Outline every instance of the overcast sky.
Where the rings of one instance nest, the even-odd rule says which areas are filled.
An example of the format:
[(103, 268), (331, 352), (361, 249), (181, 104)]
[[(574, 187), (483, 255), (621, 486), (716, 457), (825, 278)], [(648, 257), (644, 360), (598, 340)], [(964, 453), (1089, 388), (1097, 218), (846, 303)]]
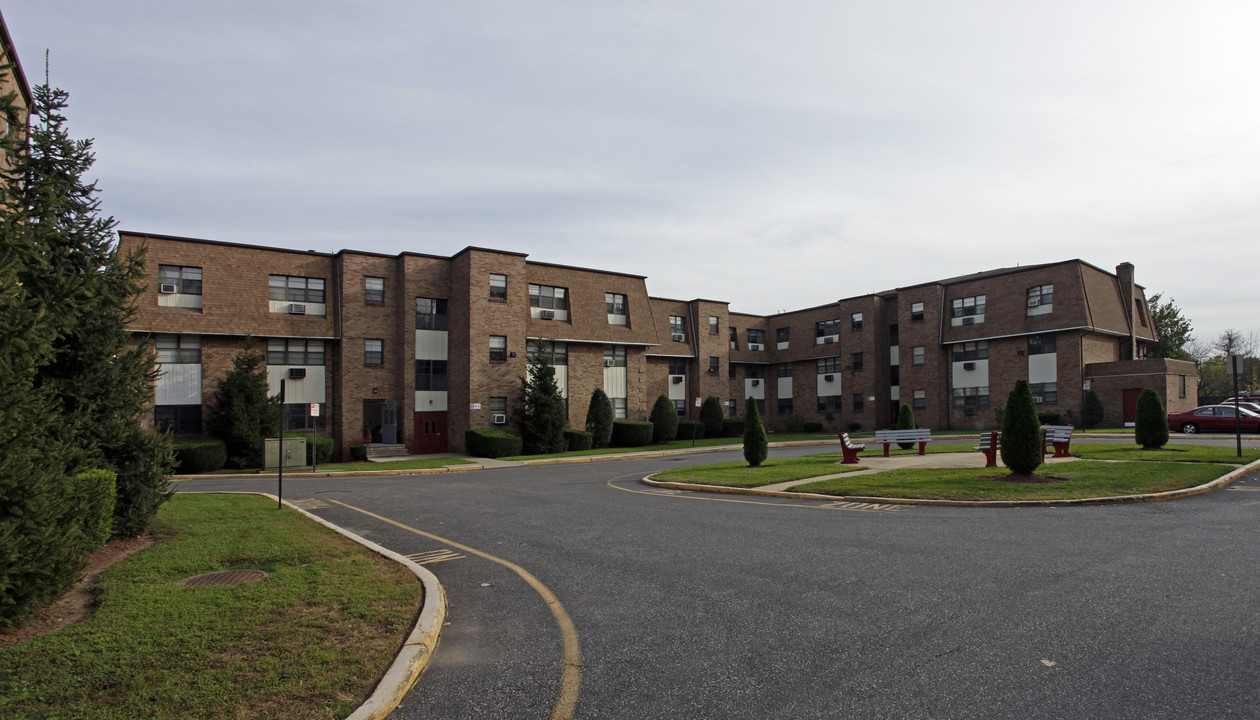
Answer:
[(654, 296), (729, 300), (733, 310), (765, 314), (992, 268), (1078, 258), (1108, 270), (1133, 261), (1139, 283), (1175, 299), (1203, 339), (1229, 327), (1256, 332), (1260, 245), (1260, 10), (1258, 2), (1059, 0), (1055, 2), (970, 1), (584, 2), (375, 1), (227, 2), (4, 0), (3, 12), (31, 84), (44, 82), (44, 49), (51, 50), (51, 84), (70, 92), (70, 132), (94, 139), (103, 208), (128, 230), (302, 249), (452, 254), (470, 245), (529, 253), (530, 259), (646, 275)]

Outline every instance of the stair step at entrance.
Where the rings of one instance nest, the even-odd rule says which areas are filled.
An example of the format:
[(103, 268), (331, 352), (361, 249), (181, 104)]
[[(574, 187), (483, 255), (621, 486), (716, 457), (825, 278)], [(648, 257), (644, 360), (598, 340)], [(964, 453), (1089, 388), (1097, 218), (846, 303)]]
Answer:
[(406, 456), (411, 453), (405, 444), (372, 444), (367, 447), (366, 452), (367, 459), (373, 459)]

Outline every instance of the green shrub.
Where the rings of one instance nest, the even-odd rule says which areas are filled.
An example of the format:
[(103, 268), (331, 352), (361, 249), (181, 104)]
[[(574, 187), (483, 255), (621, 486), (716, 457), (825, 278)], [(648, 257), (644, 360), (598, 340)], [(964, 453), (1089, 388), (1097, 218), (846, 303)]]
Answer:
[(187, 439), (173, 441), (172, 445), (175, 457), (175, 472), (182, 474), (195, 474), (214, 471), (224, 467), (227, 460), (227, 450), (224, 441), (217, 439)]
[(566, 445), (564, 431), (567, 424), (567, 408), (556, 378), (555, 369), (546, 353), (535, 343), (529, 350), (526, 377), (521, 380), (521, 394), (522, 408), (519, 415), (523, 452), (527, 454), (547, 454), (564, 452)]
[(586, 430), (592, 433), (593, 439), (593, 447), (600, 448), (609, 446), (613, 431), (614, 413), (610, 399), (602, 389), (596, 388), (592, 393), (586, 418)]
[(79, 507), (78, 519), (82, 542), (81, 549), (85, 556), (106, 543), (112, 535), (116, 494), (116, 473), (101, 468), (78, 473), (73, 479), (73, 486), (76, 503)]
[(657, 399), (649, 418), (654, 427), (653, 436), (653, 443), (666, 443), (672, 441), (675, 437), (677, 432), (679, 419), (677, 410), (673, 403), (666, 395), (662, 394)]
[(593, 444), (593, 434), (587, 431), (571, 430), (564, 430), (567, 450), (571, 452), (588, 450), (592, 448)]
[(1104, 418), (1104, 408), (1100, 399), (1095, 391), (1091, 390), (1086, 395), (1084, 411), (1084, 423), (1087, 428), (1091, 428), (1102, 422)]
[(1061, 425), (1061, 414), (1056, 412), (1046, 412), (1044, 413), (1038, 413), (1038, 420), (1041, 425)]
[(792, 433), (800, 433), (803, 429), (804, 422), (803, 417), (798, 414), (794, 413), (789, 416), (786, 426), (787, 432)]
[[(335, 442), (333, 438), (319, 436), (315, 436), (315, 441), (312, 445), (308, 436), (306, 447), (306, 458), (307, 464), (326, 464), (332, 461), (335, 449)], [(311, 458), (314, 453), (314, 459)]]
[(1169, 430), (1166, 413), (1157, 393), (1150, 388), (1146, 388), (1140, 394), (1137, 402), (1135, 424), (1135, 439), (1136, 443), (1146, 449), (1160, 449), (1169, 441)]
[(636, 447), (645, 446), (651, 443), (654, 433), (654, 425), (650, 422), (645, 422), (618, 420), (613, 422), (612, 439), (612, 445), (616, 447)]
[(349, 452), (352, 460), (361, 462), (366, 461), (367, 457), (366, 453), (367, 449), (366, 445), (360, 444), (349, 445)]
[(490, 428), (476, 428), (465, 431), (465, 441), (466, 451), (470, 456), (493, 458), (520, 455), (522, 448), (522, 438), (505, 430)]
[(723, 434), (725, 418), (721, 401), (715, 396), (707, 396), (703, 402), (700, 411), (699, 417), (705, 428), (705, 437), (721, 437)]
[(166, 435), (142, 429), (137, 425), (122, 433), (113, 442), (112, 461), (117, 475), (113, 530), (115, 537), (137, 537), (148, 531), (159, 508), (174, 493), (170, 488), (170, 475), (174, 460), (169, 439)]
[(699, 421), (683, 420), (679, 420), (677, 431), (675, 438), (677, 440), (684, 440), (701, 439), (706, 436), (706, 429), (704, 423)]
[[(916, 428), (915, 420), (912, 408), (908, 405), (902, 404), (900, 408), (896, 425), (896, 429), (901, 430)], [(914, 443), (898, 443), (899, 447), (905, 451), (914, 447)]]
[(748, 411), (744, 421), (743, 450), (744, 456), (750, 467), (758, 467), (764, 462), (768, 455), (768, 441), (765, 428), (761, 420), (756, 400), (750, 396), (747, 402)]
[(745, 423), (743, 418), (724, 418), (723, 422), (722, 437), (739, 437), (743, 435)]
[(855, 422), (851, 422), (846, 425), (848, 433), (856, 433), (860, 431), (862, 427), (861, 423)]
[(820, 433), (823, 429), (823, 423), (819, 422), (806, 422), (802, 424), (804, 433)]
[(1001, 429), (1001, 457), (1003, 462), (1013, 474), (1027, 475), (1033, 473), (1042, 462), (1042, 446), (1041, 433), (1034, 401), (1027, 380), (1019, 379), (1008, 396)]

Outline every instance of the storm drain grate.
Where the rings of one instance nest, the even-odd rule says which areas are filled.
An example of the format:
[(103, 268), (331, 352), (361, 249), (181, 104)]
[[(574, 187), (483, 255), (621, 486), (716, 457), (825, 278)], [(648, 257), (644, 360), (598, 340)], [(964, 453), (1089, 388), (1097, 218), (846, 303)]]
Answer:
[(190, 587), (230, 586), (252, 581), (256, 581), (267, 577), (268, 573), (259, 570), (247, 569), (245, 570), (232, 570), (207, 573), (189, 577), (181, 580), (179, 584)]

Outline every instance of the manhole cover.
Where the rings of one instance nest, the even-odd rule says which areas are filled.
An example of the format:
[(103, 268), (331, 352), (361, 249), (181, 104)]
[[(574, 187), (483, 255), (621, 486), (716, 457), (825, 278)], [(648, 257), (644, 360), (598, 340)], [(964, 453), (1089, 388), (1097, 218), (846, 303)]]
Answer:
[(185, 578), (179, 584), (190, 587), (231, 586), (252, 581), (261, 580), (267, 576), (266, 572), (258, 570), (248, 569), (244, 570), (232, 570), (207, 573)]

